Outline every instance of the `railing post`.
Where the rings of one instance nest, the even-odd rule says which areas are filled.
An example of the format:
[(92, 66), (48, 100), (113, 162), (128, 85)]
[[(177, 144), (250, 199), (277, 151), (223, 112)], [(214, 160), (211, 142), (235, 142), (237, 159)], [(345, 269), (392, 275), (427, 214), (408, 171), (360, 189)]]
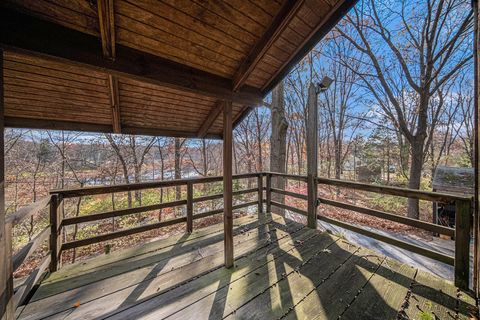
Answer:
[(455, 285), (461, 289), (468, 290), (469, 286), (470, 266), (470, 249), (471, 217), (472, 209), (470, 200), (457, 200), (455, 203), (456, 207), (455, 212), (455, 279)]
[(272, 175), (269, 173), (267, 173), (266, 176), (266, 211), (267, 213), (271, 213), (271, 181)]
[(52, 194), (50, 201), (50, 226), (51, 228), (50, 243), (51, 260), (50, 265), (50, 273), (58, 270), (61, 264), (61, 246), (62, 242), (61, 235), (61, 218), (62, 218), (60, 209), (62, 200), (61, 195), (57, 194)]
[(258, 193), (258, 212), (259, 214), (263, 213), (263, 173), (259, 173), (257, 181)]
[(15, 319), (15, 309), (13, 295), (14, 297), (13, 284), (13, 268), (12, 245), (12, 224), (7, 222), (5, 225), (5, 246), (6, 274), (6, 278), (5, 299), (6, 303), (5, 318), (1, 318), (6, 320)]
[(317, 229), (317, 177), (318, 163), (317, 159), (318, 155), (318, 142), (317, 135), (318, 119), (317, 96), (314, 83), (310, 83), (308, 91), (307, 116), (306, 136), (307, 152), (307, 195), (308, 199), (307, 208), (307, 224), (309, 228)]
[(192, 181), (188, 181), (187, 186), (187, 233), (191, 233), (193, 230), (193, 183)]

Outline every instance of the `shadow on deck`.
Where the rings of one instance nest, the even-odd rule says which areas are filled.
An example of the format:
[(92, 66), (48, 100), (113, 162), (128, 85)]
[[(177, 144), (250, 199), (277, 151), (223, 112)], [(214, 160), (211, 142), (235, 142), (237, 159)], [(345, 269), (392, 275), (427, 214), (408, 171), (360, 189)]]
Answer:
[(65, 267), (44, 280), (28, 304), (16, 311), (20, 319), (220, 319), (224, 318), (259, 319), (413, 319), (470, 319), (470, 313), (475, 311), (475, 300), (448, 282), (423, 271), (376, 254), (325, 232), (315, 231), (277, 215), (269, 215), (258, 220), (252, 215), (235, 220), (234, 235), (236, 263), (233, 269), (223, 268), (223, 223), (186, 234), (150, 243), (139, 248), (124, 250)]

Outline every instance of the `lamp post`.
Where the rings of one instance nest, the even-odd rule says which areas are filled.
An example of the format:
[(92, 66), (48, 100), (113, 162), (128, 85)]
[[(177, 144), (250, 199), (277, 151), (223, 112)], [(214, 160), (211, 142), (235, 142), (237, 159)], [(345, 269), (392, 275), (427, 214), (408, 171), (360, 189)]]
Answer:
[(333, 81), (330, 77), (324, 77), (321, 82), (315, 85), (311, 82), (308, 92), (307, 119), (307, 202), (308, 200), (307, 209), (307, 224), (309, 228), (316, 229), (317, 227), (317, 214), (318, 198), (317, 194), (318, 158), (318, 94), (327, 90), (330, 85)]

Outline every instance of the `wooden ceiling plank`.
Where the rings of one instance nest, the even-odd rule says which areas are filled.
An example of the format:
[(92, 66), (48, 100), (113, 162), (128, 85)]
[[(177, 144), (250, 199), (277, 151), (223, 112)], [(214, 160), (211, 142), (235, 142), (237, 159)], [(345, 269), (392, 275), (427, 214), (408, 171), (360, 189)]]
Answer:
[(236, 72), (234, 77), (233, 88), (234, 90), (238, 90), (245, 82), (250, 74), (268, 50), (282, 33), (296, 14), (303, 4), (303, 0), (287, 0), (283, 5), (280, 10), (273, 20), (271, 24), (256, 44), (252, 50)]
[(119, 92), (118, 87), (118, 80), (115, 76), (111, 75), (108, 75), (108, 80), (110, 92), (110, 98), (112, 110), (112, 118), (113, 132), (118, 134), (122, 133), (121, 128), (120, 104)]
[(312, 31), (302, 42), (292, 54), (290, 59), (284, 62), (281, 68), (278, 69), (273, 76), (262, 88), (262, 92), (266, 94), (272, 90), (290, 71), (324, 36), (336, 25), (341, 18), (345, 16), (350, 9), (356, 4), (358, 0), (338, 0), (335, 7), (331, 8), (326, 16), (320, 20), (316, 27)]
[(217, 101), (217, 102), (210, 112), (200, 128), (197, 133), (197, 137), (201, 138), (205, 138), (210, 128), (215, 121), (223, 110), (223, 105), (222, 101)]
[(115, 29), (114, 8), (113, 4), (114, 0), (97, 0), (98, 15), (100, 35), (101, 37), (102, 49), (104, 57), (111, 60), (115, 60)]
[(43, 57), (58, 59), (93, 70), (106, 72), (121, 77), (131, 78), (146, 82), (222, 99), (230, 99), (237, 103), (251, 105), (260, 104), (264, 95), (256, 88), (243, 87), (239, 92), (232, 91), (232, 80), (170, 61), (157, 56), (126, 47), (117, 44), (115, 61), (104, 60), (99, 54), (101, 50), (98, 38), (20, 13), (7, 9), (0, 11), (0, 45), (8, 50), (27, 52), (32, 55)]

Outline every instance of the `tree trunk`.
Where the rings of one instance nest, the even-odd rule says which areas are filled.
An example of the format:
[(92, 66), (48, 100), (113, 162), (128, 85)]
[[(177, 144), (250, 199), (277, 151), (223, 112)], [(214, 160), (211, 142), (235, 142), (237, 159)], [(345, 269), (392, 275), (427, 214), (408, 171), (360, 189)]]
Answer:
[[(424, 155), (424, 143), (423, 139), (419, 138), (415, 138), (411, 145), (411, 153), (412, 153), (408, 187), (411, 189), (419, 189), (420, 187)], [(419, 219), (419, 203), (418, 199), (414, 199), (408, 198), (408, 217), (415, 219)]]
[[(284, 84), (282, 80), (272, 93), (271, 115), (272, 121), (272, 127), (270, 143), (271, 143), (270, 162), (270, 171), (275, 172), (286, 173), (286, 140), (288, 125), (285, 115), (284, 96)], [(285, 188), (285, 183), (283, 178), (280, 178), (272, 178), (272, 187), (284, 190)], [(272, 194), (272, 200), (277, 201), (281, 203), (285, 203), (285, 197), (277, 194)], [(283, 209), (279, 211), (283, 214)]]
[(254, 113), (256, 118), (257, 138), (258, 162), (257, 167), (257, 172), (262, 172), (263, 170), (263, 165), (262, 144), (261, 127), (261, 123), (259, 117), (258, 109), (256, 108)]
[(340, 179), (341, 178), (342, 166), (342, 141), (339, 139), (334, 141), (335, 147), (334, 154), (335, 152), (335, 177), (336, 179)]

